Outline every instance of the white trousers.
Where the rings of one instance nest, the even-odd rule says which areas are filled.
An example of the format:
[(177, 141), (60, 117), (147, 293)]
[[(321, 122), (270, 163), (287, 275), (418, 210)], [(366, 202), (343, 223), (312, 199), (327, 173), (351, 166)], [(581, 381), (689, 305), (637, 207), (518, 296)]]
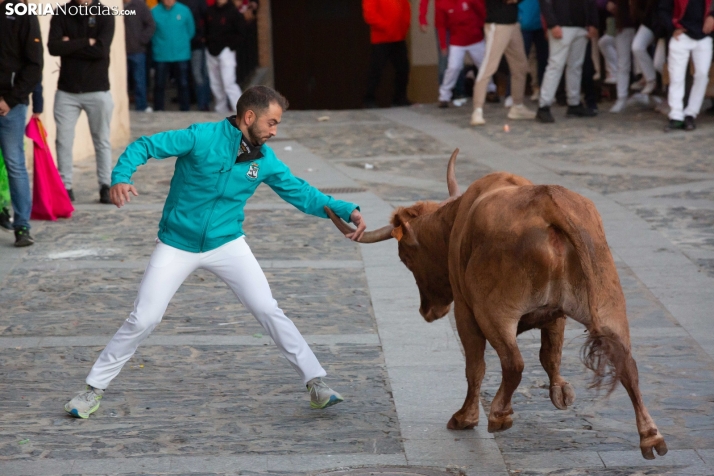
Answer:
[(566, 68), (566, 89), (568, 105), (573, 106), (580, 104), (580, 93), (582, 70), (588, 41), (586, 28), (578, 27), (562, 27), (562, 39), (555, 39), (552, 34), (548, 34), (549, 48), (549, 56), (548, 63), (540, 90), (540, 107), (548, 107), (552, 104), (563, 73), (563, 69)]
[(618, 99), (626, 99), (628, 95), (630, 75), (632, 64), (632, 45), (635, 32), (635, 28), (624, 28), (615, 35), (615, 46), (617, 58), (617, 95)]
[(598, 44), (600, 50), (605, 60), (606, 76), (608, 78), (617, 78), (617, 52), (615, 44), (615, 39), (612, 35), (605, 34), (599, 39)]
[(207, 53), (207, 66), (211, 90), (215, 100), (215, 111), (221, 113), (235, 112), (237, 102), (242, 94), (240, 87), (236, 81), (236, 52), (226, 47), (217, 56), (213, 56)]
[[(678, 38), (671, 38), (669, 42), (668, 67), (670, 82), (668, 92), (668, 102), (670, 107), (669, 118), (675, 120), (683, 120), (685, 116), (691, 116), (696, 118), (701, 108), (709, 78), (709, 71), (712, 59), (712, 37), (706, 37), (700, 40), (695, 40), (682, 33)], [(690, 55), (694, 66), (694, 78), (687, 106), (683, 111), (683, 100), (685, 89), (685, 81)]]
[[(481, 70), (485, 54), (486, 46), (485, 39), (480, 42), (465, 46), (450, 45), (448, 52), (448, 64), (443, 77), (442, 83), (439, 89), (439, 101), (449, 101), (452, 96), (452, 91), (458, 79), (459, 74), (463, 68), (463, 64), (464, 58), (467, 53), (478, 69)], [(495, 85), (491, 79), (487, 90), (491, 92), (496, 90)]]
[[(656, 74), (655, 63), (647, 50), (650, 45), (655, 39), (654, 33), (646, 25), (640, 25), (634, 37), (632, 44), (632, 53), (642, 72), (643, 76), (648, 83), (656, 80)], [(661, 65), (659, 70), (661, 71)]]
[(326, 373), (292, 321), (286, 317), (273, 297), (267, 279), (245, 240), (241, 237), (218, 248), (204, 253), (194, 253), (183, 251), (159, 242), (154, 250), (140, 286), (133, 311), (102, 352), (89, 373), (85, 383), (104, 390), (134, 353), (141, 342), (148, 337), (161, 320), (170, 300), (183, 282), (191, 273), (200, 268), (210, 271), (224, 281), (248, 310), (252, 313), (305, 383), (314, 378), (323, 377)]

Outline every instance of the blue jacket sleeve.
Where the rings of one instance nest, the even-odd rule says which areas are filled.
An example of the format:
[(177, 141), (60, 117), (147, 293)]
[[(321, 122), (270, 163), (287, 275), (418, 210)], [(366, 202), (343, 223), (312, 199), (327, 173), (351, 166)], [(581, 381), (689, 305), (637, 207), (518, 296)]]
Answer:
[(143, 136), (130, 144), (121, 155), (112, 173), (112, 186), (118, 183), (127, 183), (132, 184), (131, 177), (138, 167), (146, 163), (149, 158), (163, 159), (175, 156), (180, 157), (190, 153), (195, 144), (196, 136), (192, 127), (188, 129), (169, 131), (147, 136)]
[(328, 206), (344, 221), (349, 222), (352, 211), (359, 209), (358, 205), (348, 202), (337, 200), (330, 196), (324, 194), (304, 180), (294, 176), (286, 165), (275, 157), (275, 172), (268, 175), (265, 181), (282, 199), (291, 204), (301, 211), (308, 214), (323, 218), (328, 218), (323, 207)]

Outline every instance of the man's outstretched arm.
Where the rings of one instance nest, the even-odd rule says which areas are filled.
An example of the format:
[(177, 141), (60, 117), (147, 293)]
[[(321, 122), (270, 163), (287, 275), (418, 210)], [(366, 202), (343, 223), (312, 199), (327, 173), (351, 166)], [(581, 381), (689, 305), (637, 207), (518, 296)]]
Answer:
[(354, 223), (357, 227), (356, 232), (344, 235), (354, 241), (359, 241), (366, 228), (366, 224), (360, 212), (358, 205), (345, 201), (337, 200), (330, 196), (323, 193), (305, 181), (293, 175), (285, 164), (276, 159), (279, 168), (278, 172), (267, 177), (265, 181), (281, 198), (303, 212), (309, 214), (323, 218), (329, 218), (324, 210), (325, 206), (329, 207), (343, 220)]
[(121, 207), (131, 199), (131, 194), (138, 197), (138, 193), (131, 180), (131, 177), (138, 167), (146, 163), (149, 158), (163, 159), (174, 156), (179, 157), (186, 155), (192, 150), (195, 144), (195, 134), (192, 128), (164, 132), (148, 136), (144, 136), (131, 143), (122, 154), (112, 172), (112, 187), (110, 191), (110, 199), (117, 207)]

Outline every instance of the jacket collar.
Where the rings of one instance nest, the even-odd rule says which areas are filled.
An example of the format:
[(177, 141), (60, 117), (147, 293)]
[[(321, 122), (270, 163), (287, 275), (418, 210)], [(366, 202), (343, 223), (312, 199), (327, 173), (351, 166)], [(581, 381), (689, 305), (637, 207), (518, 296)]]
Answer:
[(257, 160), (265, 156), (263, 146), (254, 146), (247, 141), (238, 127), (235, 115), (226, 118), (226, 123), (229, 124), (229, 137), (237, 138), (237, 139), (241, 145), (236, 159), (236, 163)]

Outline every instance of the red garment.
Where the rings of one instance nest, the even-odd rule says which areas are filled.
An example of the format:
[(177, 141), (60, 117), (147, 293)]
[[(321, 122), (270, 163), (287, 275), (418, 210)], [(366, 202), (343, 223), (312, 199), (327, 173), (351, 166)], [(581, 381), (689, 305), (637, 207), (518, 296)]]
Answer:
[(483, 30), (486, 14), (485, 0), (442, 0), (437, 2), (435, 13), (435, 24), (438, 34), (441, 49), (447, 48), (447, 31), (449, 35), (449, 44), (456, 46), (466, 46), (480, 42), (485, 38)]
[[(430, 0), (420, 0), (419, 11), (419, 21), (420, 25), (427, 25), (427, 19), (428, 5)], [(435, 0), (435, 8), (439, 9), (439, 5), (445, 0)]]
[(410, 25), (411, 15), (411, 9), (409, 0), (363, 0), (363, 15), (366, 22), (370, 27), (371, 33), (371, 43), (374, 44), (396, 42), (405, 40)]
[[(688, 0), (674, 0), (673, 17), (672, 22), (675, 29), (682, 29), (683, 27), (680, 22), (684, 15), (688, 4)], [(712, 0), (705, 0), (705, 8), (703, 12), (703, 22), (709, 14), (711, 9)]]
[(74, 209), (54, 162), (47, 142), (44, 128), (40, 120), (33, 117), (28, 124), (25, 133), (33, 142), (34, 150), (33, 199), (31, 214), (31, 219), (42, 220), (55, 220), (59, 218), (70, 218)]

